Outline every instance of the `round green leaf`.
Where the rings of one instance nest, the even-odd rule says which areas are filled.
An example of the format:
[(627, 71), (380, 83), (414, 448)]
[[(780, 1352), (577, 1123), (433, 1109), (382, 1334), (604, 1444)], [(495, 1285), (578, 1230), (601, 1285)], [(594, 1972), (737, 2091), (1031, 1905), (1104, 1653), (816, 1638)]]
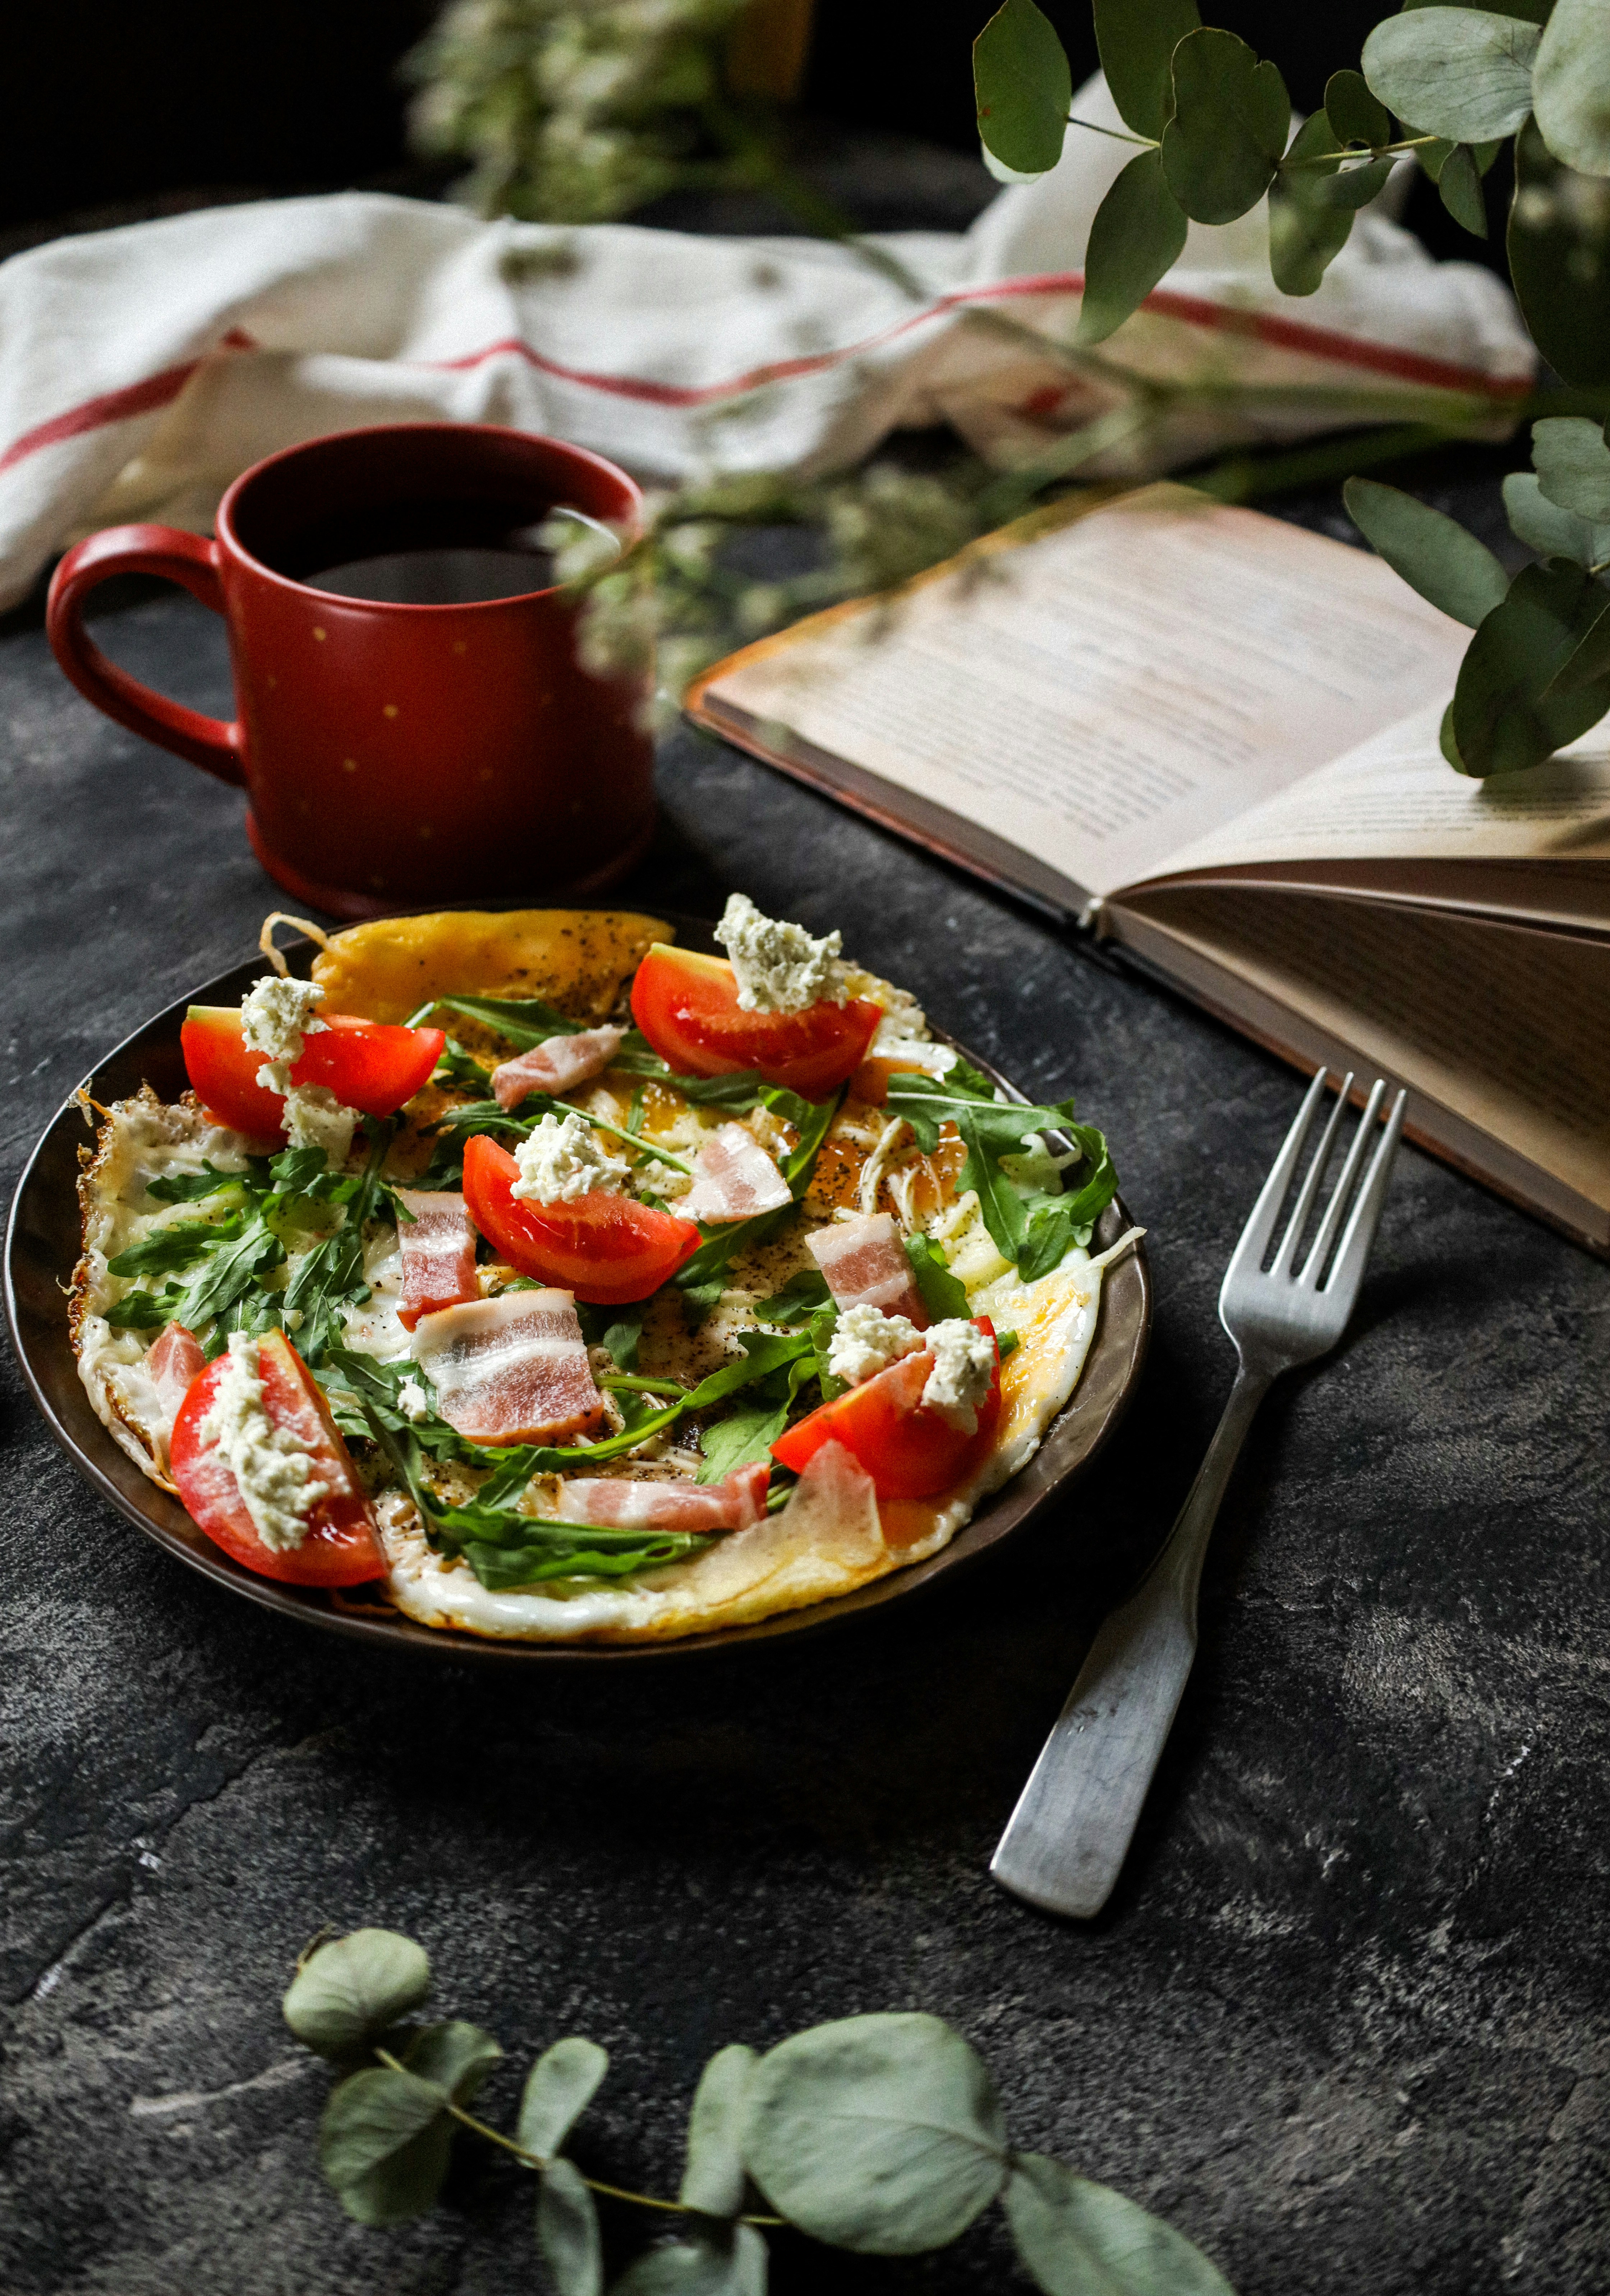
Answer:
[(1279, 179), (1270, 193), (1270, 256), (1271, 276), (1282, 293), (1294, 296), (1310, 295), (1317, 291), (1328, 266), (1346, 242), (1354, 220), (1352, 209), (1322, 207), (1295, 196)]
[(568, 2160), (556, 2159), (542, 2172), (536, 2208), (537, 2241), (559, 2296), (602, 2296), (603, 2276), (601, 2236), (593, 2194), (578, 2170)]
[(407, 2072), (372, 2067), (338, 2083), (328, 2099), (321, 2125), (319, 2146), (321, 2168), (350, 2218), (372, 2226), (396, 2223), (422, 2213), (434, 2202), (447, 2169), (452, 2130), (438, 2087)]
[(1094, 27), (1100, 62), (1112, 97), (1125, 124), (1140, 135), (1157, 140), (1173, 109), (1171, 57), (1179, 41), (1201, 27), (1195, 0), (1093, 0)]
[(1488, 236), (1485, 203), (1482, 188), (1482, 177), (1474, 148), (1466, 143), (1453, 145), (1445, 156), (1437, 178), (1440, 197), (1445, 209), (1464, 229), (1481, 239)]
[(1507, 242), (1511, 280), (1528, 328), (1541, 355), (1565, 381), (1585, 390), (1610, 386), (1610, 208), (1601, 179), (1572, 170), (1550, 154), (1534, 122), (1529, 122), (1516, 141), (1516, 191), (1510, 211)]
[(578, 2036), (557, 2041), (534, 2065), (524, 2087), (515, 2137), (521, 2149), (541, 2160), (550, 2159), (560, 2150), (574, 2124), (594, 2095), (609, 2067), (608, 2054), (599, 2045)]
[(429, 1957), (416, 1942), (404, 1935), (377, 1929), (364, 1929), (319, 1948), (298, 1972), (282, 1999), (282, 2014), (296, 2037), (323, 2055), (336, 2057), (350, 2054), (421, 2004), (430, 1988)]
[(1462, 662), (1452, 705), (1451, 735), (1465, 772), (1479, 777), (1527, 769), (1585, 732), (1610, 709), (1610, 678), (1601, 678), (1571, 693), (1548, 693), (1605, 608), (1606, 593), (1579, 567), (1558, 559), (1522, 570), (1505, 599), (1483, 622)]
[(1610, 594), (1606, 595), (1606, 603), (1553, 677), (1543, 696), (1546, 702), (1579, 693), (1610, 678)]
[(1312, 115), (1296, 133), (1284, 158), (1273, 187), (1284, 195), (1308, 205), (1356, 210), (1376, 197), (1389, 177), (1395, 162), (1389, 157), (1373, 160), (1349, 160), (1341, 148), (1325, 111)]
[(1610, 450), (1599, 424), (1581, 417), (1552, 417), (1536, 422), (1532, 433), (1532, 457), (1541, 489), (1549, 500), (1581, 517), (1594, 520), (1610, 520)]
[(1533, 72), (1533, 109), (1542, 138), (1555, 156), (1576, 170), (1596, 176), (1610, 176), (1610, 0), (1558, 0), (1543, 32)]
[(1324, 109), (1335, 135), (1340, 144), (1357, 143), (1373, 147), (1393, 141), (1392, 119), (1387, 111), (1371, 94), (1361, 72), (1346, 69), (1332, 74), (1325, 87)]
[(1556, 504), (1542, 495), (1537, 477), (1533, 473), (1512, 472), (1503, 481), (1503, 494), (1509, 526), (1519, 540), (1541, 555), (1564, 557), (1585, 567), (1600, 564), (1610, 559), (1610, 524), (1597, 524)]
[(436, 2084), (462, 2108), (470, 2103), (493, 2064), (504, 2054), (493, 2037), (466, 2021), (454, 2021), (422, 2028), (410, 2042), (402, 2060), (409, 2072)]
[(1371, 31), (1362, 52), (1363, 74), (1369, 88), (1386, 107), (1418, 130), (1458, 143), (1506, 136), (1520, 128), (1532, 110), (1532, 68), (1542, 36), (1537, 26), (1477, 8), (1430, 6), (1388, 17)]
[(717, 2053), (704, 2069), (690, 2112), (685, 2167), (679, 2196), (683, 2205), (715, 2218), (735, 2217), (742, 2208), (745, 2190), (744, 2137), (749, 2090), (757, 2054), (743, 2045), (732, 2045)]
[(1058, 37), (1034, 0), (1006, 0), (973, 43), (973, 67), (979, 131), (986, 150), (1017, 175), (1037, 175), (1052, 169), (1060, 159), (1072, 94), (1070, 68)]
[(1173, 50), (1172, 67), (1175, 113), (1164, 130), (1162, 147), (1165, 170), (1176, 200), (1188, 216), (1205, 224), (1226, 223), (1248, 211), (1262, 197), (1286, 148), (1290, 125), (1289, 100), (1280, 73), (1232, 33), (1205, 28), (1182, 39)]
[(1002, 2201), (1020, 2259), (1045, 2296), (1234, 2296), (1230, 2284), (1205, 2256), (1181, 2234), (1114, 2190), (1080, 2177), (1058, 2161), (1042, 2155), (1017, 2155)]
[(1498, 558), (1455, 521), (1394, 488), (1362, 478), (1353, 478), (1343, 489), (1346, 510), (1371, 545), (1402, 578), (1442, 611), (1474, 628), (1504, 600), (1509, 579)]
[(649, 2250), (616, 2282), (610, 2296), (766, 2296), (768, 2253), (763, 2236), (754, 2226), (739, 2225), (727, 2228), (711, 2228), (691, 2240), (681, 2240)]
[(1076, 340), (1086, 346), (1105, 340), (1127, 319), (1177, 260), (1186, 242), (1189, 223), (1168, 185), (1158, 151), (1144, 152), (1128, 163), (1106, 194), (1092, 222), (1085, 253), (1083, 293)]
[(747, 2143), (748, 2169), (780, 2214), (816, 2238), (860, 2252), (905, 2255), (940, 2247), (955, 2239), (998, 2193), (1006, 2173), (1005, 2132), (1000, 2104), (987, 2070), (968, 2044), (934, 2016), (889, 2012), (845, 2019), (795, 2035), (761, 2058), (751, 2085)]

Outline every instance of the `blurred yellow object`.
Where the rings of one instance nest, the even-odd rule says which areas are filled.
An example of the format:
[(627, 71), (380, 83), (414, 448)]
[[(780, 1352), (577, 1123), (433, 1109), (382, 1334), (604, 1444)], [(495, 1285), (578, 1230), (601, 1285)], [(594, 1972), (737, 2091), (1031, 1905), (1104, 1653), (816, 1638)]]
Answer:
[(757, 0), (739, 17), (727, 40), (724, 77), (730, 93), (736, 97), (762, 98), (785, 104), (797, 97), (803, 78), (812, 35), (814, 0)]

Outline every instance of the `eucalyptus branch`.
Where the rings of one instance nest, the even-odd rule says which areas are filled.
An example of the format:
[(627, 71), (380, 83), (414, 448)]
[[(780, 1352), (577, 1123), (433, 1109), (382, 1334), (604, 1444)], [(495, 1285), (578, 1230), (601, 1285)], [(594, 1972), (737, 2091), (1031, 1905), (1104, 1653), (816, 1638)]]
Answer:
[(1070, 112), (1067, 117), (1067, 124), (1116, 140), (1148, 149), (1158, 149), (1157, 140), (1132, 134), (1079, 118)]

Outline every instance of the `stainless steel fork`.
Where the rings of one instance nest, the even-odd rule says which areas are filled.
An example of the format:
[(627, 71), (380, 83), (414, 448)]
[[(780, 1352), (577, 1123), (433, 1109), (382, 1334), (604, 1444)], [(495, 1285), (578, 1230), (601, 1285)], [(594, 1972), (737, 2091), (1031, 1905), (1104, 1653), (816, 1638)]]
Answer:
[(1312, 1153), (1270, 1267), (1263, 1267), (1325, 1097), (1328, 1070), (1320, 1070), (1259, 1196), (1223, 1278), (1219, 1313), (1240, 1359), (1230, 1397), (1197, 1479), (1163, 1550), (1136, 1595), (1107, 1619), (1017, 1805), (990, 1866), (996, 1881), (1042, 1909), (1083, 1918), (1098, 1913), (1116, 1883), (1181, 1697), (1197, 1648), (1197, 1595), (1205, 1549), (1231, 1471), (1258, 1405), (1279, 1373), (1325, 1354), (1341, 1337), (1352, 1313), (1387, 1192), (1407, 1095), (1400, 1090), (1383, 1128), (1377, 1128), (1388, 1086), (1377, 1078), (1318, 1233), (1298, 1271), (1295, 1260), (1319, 1196), (1353, 1079), (1348, 1073)]

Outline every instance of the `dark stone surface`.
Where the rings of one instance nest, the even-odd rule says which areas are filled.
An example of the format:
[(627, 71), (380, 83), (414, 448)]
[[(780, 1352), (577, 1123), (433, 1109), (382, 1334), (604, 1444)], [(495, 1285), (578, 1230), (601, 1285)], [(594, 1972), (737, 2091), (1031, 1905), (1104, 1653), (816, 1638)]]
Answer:
[[(1222, 1265), (1299, 1094), (1293, 1075), (1172, 997), (1110, 972), (1011, 906), (736, 755), (678, 734), (664, 750), (661, 847), (632, 893), (707, 910), (733, 885), (846, 941), (1034, 1091), (1070, 1090), (1111, 1134), (1130, 1205), (1148, 1227), (1159, 1306), (1151, 1361), (1127, 1425), (1059, 1515), (962, 1587), (820, 1644), (560, 1683), (377, 1660), (277, 1622), (194, 1578), (93, 1499), (45, 1438), (5, 1357), (4, 2065), (0, 2285), (9, 2296), (495, 2295), (536, 2286), (527, 2194), (471, 2166), (444, 2212), (394, 2234), (349, 2226), (316, 2178), (313, 2142), (325, 2076), (291, 2045), (275, 2005), (298, 1945), (323, 1923), (404, 1927), (429, 1945), (443, 2006), (494, 2027), (511, 2054), (486, 2098), (505, 2116), (528, 2056), (566, 2030), (596, 2036), (616, 2064), (580, 2146), (593, 2172), (674, 2189), (682, 2114), (704, 2054), (856, 2009), (919, 2005), (955, 2021), (994, 2064), (1014, 2132), (1159, 2209), (1205, 2245), (1245, 2296), (1461, 2296), (1596, 2290), (1609, 2277), (1610, 2020), (1606, 2013), (1606, 1398), (1610, 1305), (1604, 1267), (1444, 1168), (1406, 1152), (1353, 1333), (1336, 1357), (1278, 1388), (1254, 1431), (1207, 1567), (1202, 1655), (1134, 1854), (1107, 1915), (1086, 1927), (1037, 1917), (987, 1882), (986, 1857), (1100, 1612), (1172, 1520), (1228, 1388), (1232, 1359), (1214, 1313)], [(157, 1006), (249, 952), (274, 892), (243, 845), (239, 798), (101, 719), (58, 676), (28, 611), (0, 634), (7, 1187), (45, 1119), (98, 1055)], [(132, 668), (207, 707), (227, 701), (219, 627), (184, 597), (144, 594), (105, 614), (99, 635)], [(780, 2251), (780, 2289), (1026, 2287), (988, 2226), (933, 2262), (887, 2267)]]

